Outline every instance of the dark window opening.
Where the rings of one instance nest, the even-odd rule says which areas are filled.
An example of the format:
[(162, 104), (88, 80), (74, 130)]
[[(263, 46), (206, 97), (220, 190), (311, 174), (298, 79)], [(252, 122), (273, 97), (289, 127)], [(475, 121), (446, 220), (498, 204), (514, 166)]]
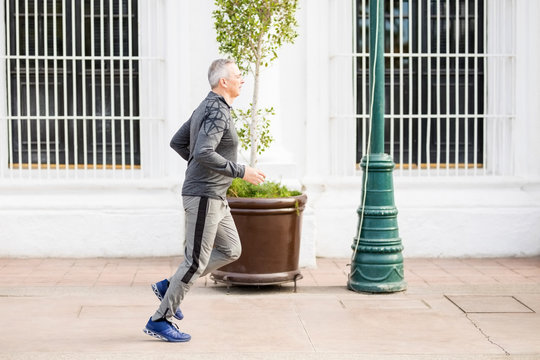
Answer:
[(106, 168), (117, 166), (139, 167), (140, 163), (139, 96), (139, 63), (137, 59), (128, 59), (138, 55), (137, 0), (131, 0), (45, 0), (7, 0), (6, 5), (6, 42), (7, 46), (8, 106), (10, 146), (9, 161), (11, 167), (44, 166)]
[[(484, 53), (484, 0), (437, 1), (433, 0), (404, 0), (400, 9), (398, 1), (385, 1), (385, 54), (393, 53), (397, 56), (385, 56), (385, 115), (396, 114), (385, 118), (385, 153), (394, 153), (394, 162), (400, 166), (432, 166), (438, 162), (442, 167), (467, 164), (481, 167), (484, 159), (483, 133), (484, 129), (484, 104), (485, 58), (480, 55)], [(369, 111), (369, 1), (357, 1), (357, 52), (366, 54), (357, 58), (357, 113), (366, 115)], [(356, 162), (360, 162), (367, 137), (368, 126), (363, 125), (363, 119), (357, 119), (357, 149)], [(393, 20), (393, 28), (389, 25)]]

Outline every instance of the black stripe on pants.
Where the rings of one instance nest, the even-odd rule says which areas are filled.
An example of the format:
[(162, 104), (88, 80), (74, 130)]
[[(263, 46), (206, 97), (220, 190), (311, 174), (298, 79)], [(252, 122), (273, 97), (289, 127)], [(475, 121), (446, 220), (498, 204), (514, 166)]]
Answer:
[(196, 224), (195, 229), (193, 250), (192, 259), (192, 264), (187, 272), (181, 280), (187, 285), (199, 267), (199, 260), (201, 249), (202, 240), (205, 224), (207, 208), (208, 201), (208, 197), (201, 197), (198, 209)]

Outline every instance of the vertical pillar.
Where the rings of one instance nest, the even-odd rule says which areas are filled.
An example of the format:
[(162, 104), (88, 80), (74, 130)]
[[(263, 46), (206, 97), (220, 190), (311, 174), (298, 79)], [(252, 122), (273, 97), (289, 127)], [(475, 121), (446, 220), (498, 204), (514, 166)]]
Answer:
[(359, 216), (358, 230), (352, 246), (353, 250), (353, 258), (351, 262), (351, 271), (348, 281), (348, 288), (354, 291), (380, 293), (401, 291), (406, 289), (403, 271), (402, 245), (397, 222), (397, 209), (394, 204), (393, 173), (394, 164), (391, 157), (384, 153), (384, 112), (385, 108), (384, 47), (384, 0), (370, 0), (370, 70), (369, 74), (370, 86), (371, 137), (370, 146), (366, 154), (361, 161), (361, 166), (364, 172), (363, 179), (362, 201), (357, 211)]

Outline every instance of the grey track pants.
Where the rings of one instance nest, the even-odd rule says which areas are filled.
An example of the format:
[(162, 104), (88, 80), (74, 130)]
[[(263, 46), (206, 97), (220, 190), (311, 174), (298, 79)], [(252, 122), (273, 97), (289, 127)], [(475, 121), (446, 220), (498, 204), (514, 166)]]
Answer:
[(240, 240), (227, 201), (203, 197), (184, 196), (183, 201), (186, 219), (185, 236), (186, 243), (184, 260), (171, 278), (169, 287), (158, 309), (152, 317), (153, 321), (163, 318), (170, 320), (194, 282), (199, 278), (239, 258), (241, 251)]

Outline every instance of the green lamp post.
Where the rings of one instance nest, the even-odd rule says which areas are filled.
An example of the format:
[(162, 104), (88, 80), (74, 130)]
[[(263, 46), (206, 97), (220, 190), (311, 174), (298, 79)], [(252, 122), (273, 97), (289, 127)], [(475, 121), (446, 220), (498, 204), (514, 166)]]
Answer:
[(363, 179), (362, 202), (357, 211), (359, 215), (358, 231), (352, 245), (353, 253), (348, 281), (348, 289), (360, 292), (383, 293), (402, 291), (406, 289), (403, 271), (402, 243), (399, 234), (397, 220), (397, 209), (394, 204), (393, 173), (394, 164), (392, 158), (384, 152), (384, 113), (385, 109), (384, 68), (384, 0), (370, 0), (370, 69), (369, 73), (370, 87), (371, 134), (367, 154), (361, 159), (361, 166), (363, 170)]

